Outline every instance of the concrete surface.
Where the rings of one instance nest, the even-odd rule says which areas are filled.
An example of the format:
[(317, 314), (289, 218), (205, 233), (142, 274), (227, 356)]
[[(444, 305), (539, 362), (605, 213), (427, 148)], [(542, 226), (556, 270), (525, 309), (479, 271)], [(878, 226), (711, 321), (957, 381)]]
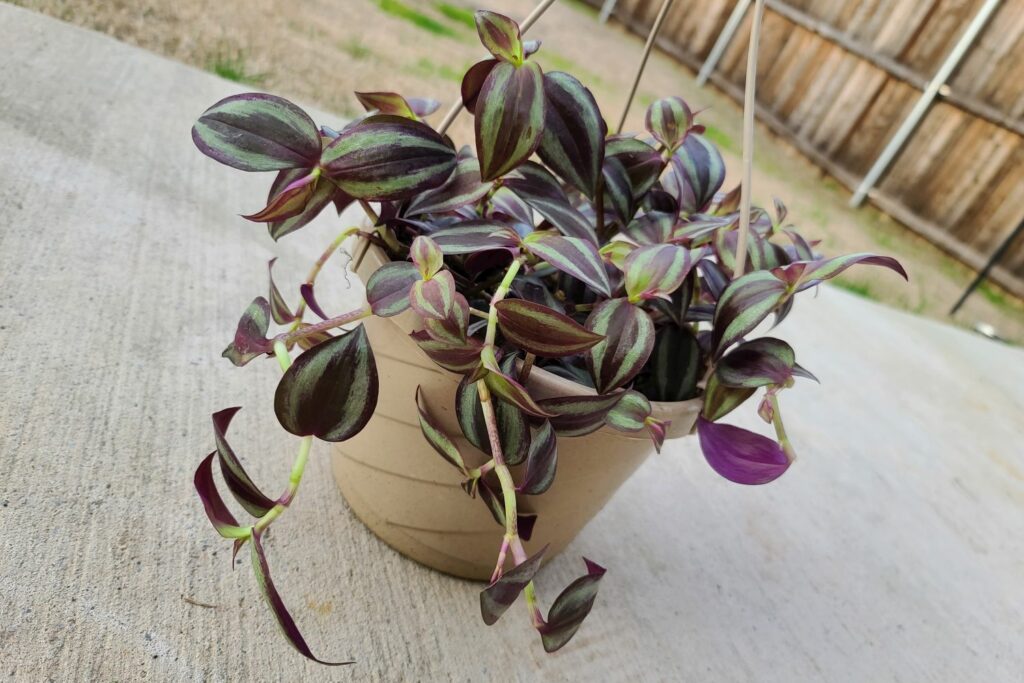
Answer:
[(219, 356), (244, 305), (263, 290), (267, 257), (281, 255), (280, 283), (301, 272), (333, 231), (329, 218), (275, 246), (262, 228), (235, 217), (260, 206), (268, 179), (230, 171), (195, 152), (187, 134), (193, 117), (238, 86), (94, 34), (0, 3), (0, 44), (6, 45), (0, 80), (0, 435), (0, 674), (18, 680), (570, 680), (885, 681), (1018, 680), (1024, 665), (1024, 353), (831, 290), (806, 298), (782, 330), (824, 386), (802, 383), (782, 399), (801, 458), (782, 480), (760, 489), (734, 486), (711, 473), (690, 438), (648, 462), (588, 528), (538, 579), (544, 604), (582, 568), (578, 555), (592, 556), (610, 569), (593, 614), (572, 644), (556, 656), (545, 656), (519, 604), (493, 628), (479, 621), (476, 585), (428, 571), (390, 551), (351, 517), (330, 476), (326, 448), (318, 446), (295, 507), (275, 527), (266, 544), (276, 578), (315, 652), (327, 658), (355, 657), (356, 666), (332, 671), (303, 662), (279, 637), (244, 562), (232, 573), (228, 545), (212, 532), (191, 490), (192, 469), (212, 445), (209, 413), (241, 403), (233, 440), (255, 480), (275, 491), (285, 479), (296, 443), (273, 422), (270, 398), (279, 373), (271, 361), (236, 370)]

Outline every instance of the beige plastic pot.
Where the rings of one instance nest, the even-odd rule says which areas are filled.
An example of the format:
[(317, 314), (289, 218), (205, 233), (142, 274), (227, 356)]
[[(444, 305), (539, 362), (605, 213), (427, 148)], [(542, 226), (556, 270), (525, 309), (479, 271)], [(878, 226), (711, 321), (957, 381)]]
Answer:
[[(415, 400), (416, 387), (421, 386), (427, 408), (458, 445), (469, 467), (476, 467), (487, 460), (462, 437), (454, 408), (456, 390), (461, 377), (437, 367), (407, 335), (420, 327), (417, 315), (409, 311), (391, 318), (370, 318), (364, 322), (374, 352), (379, 375), (379, 398), (374, 416), (358, 436), (336, 445), (332, 465), (340, 489), (357, 517), (388, 545), (420, 563), (454, 576), (487, 581), (491, 575), (503, 534), (482, 501), (469, 498), (460, 487), (460, 475), (429, 446), (420, 431)], [(654, 449), (646, 432), (628, 434), (605, 428), (584, 437), (558, 439), (557, 477), (549, 490), (541, 496), (519, 498), (520, 511), (539, 514), (531, 540), (524, 545), (530, 554), (549, 544), (546, 560), (553, 557), (571, 541)], [(690, 434), (700, 408), (700, 400), (669, 403), (653, 402), (655, 417), (671, 421), (668, 439)], [(531, 394), (538, 398), (594, 393), (585, 387), (535, 367), (528, 381)], [(371, 246), (357, 272), (364, 282), (388, 260), (382, 251)]]

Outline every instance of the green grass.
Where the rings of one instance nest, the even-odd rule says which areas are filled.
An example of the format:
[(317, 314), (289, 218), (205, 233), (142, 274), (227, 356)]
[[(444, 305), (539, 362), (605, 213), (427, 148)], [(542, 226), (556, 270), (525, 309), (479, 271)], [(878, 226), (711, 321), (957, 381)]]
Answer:
[(472, 10), (445, 2), (434, 2), (435, 9), (448, 19), (472, 29), (476, 30), (475, 16)]
[(542, 44), (540, 50), (533, 58), (539, 62), (545, 70), (554, 70), (567, 72), (573, 75), (586, 86), (592, 88), (599, 88), (604, 86), (604, 82), (600, 75), (582, 67), (572, 60), (552, 50), (548, 49)]
[(261, 85), (266, 78), (266, 74), (250, 72), (246, 64), (244, 52), (237, 51), (232, 54), (220, 52), (209, 59), (207, 65), (208, 70), (225, 79), (240, 83), (252, 85)]
[(863, 298), (873, 300), (879, 300), (872, 290), (870, 284), (854, 280), (840, 278), (832, 280), (831, 284)]
[(353, 59), (359, 61), (367, 58), (373, 54), (372, 50), (358, 39), (354, 38), (340, 44), (340, 48)]
[(1006, 294), (999, 288), (987, 281), (983, 281), (979, 286), (976, 291), (992, 304), (998, 308), (1005, 309), (1010, 307), (1010, 302)]
[(728, 151), (734, 154), (739, 154), (741, 151), (730, 135), (718, 128), (710, 124), (704, 123), (705, 127), (704, 137), (705, 137), (721, 149)]
[(451, 37), (456, 35), (451, 29), (432, 18), (405, 4), (399, 0), (378, 0), (377, 4), (382, 11), (407, 21), (420, 28), (436, 35)]
[(586, 3), (581, 0), (565, 0), (565, 4), (577, 10), (596, 18), (599, 14), (599, 9)]
[(431, 78), (438, 78), (457, 83), (461, 83), (463, 77), (468, 67), (460, 70), (446, 64), (436, 64), (427, 58), (421, 58), (413, 65), (406, 68), (407, 71), (420, 77)]

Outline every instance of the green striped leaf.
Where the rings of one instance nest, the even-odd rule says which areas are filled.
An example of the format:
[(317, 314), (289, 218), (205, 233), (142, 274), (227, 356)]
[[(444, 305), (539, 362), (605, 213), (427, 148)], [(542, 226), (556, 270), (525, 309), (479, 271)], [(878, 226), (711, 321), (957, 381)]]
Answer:
[(282, 632), (294, 648), (305, 657), (320, 664), (331, 666), (353, 664), (355, 661), (330, 662), (319, 659), (314, 656), (286, 607), (272, 580), (268, 563), (262, 545), (261, 534), (257, 529), (253, 528), (251, 536), (251, 561), (252, 567), (263, 596), (275, 617)]
[(410, 305), (416, 313), (425, 318), (440, 320), (448, 318), (452, 314), (456, 293), (456, 288), (453, 276), (449, 271), (441, 271), (429, 280), (419, 280), (414, 283), (410, 292)]
[(495, 395), (524, 412), (535, 417), (552, 417), (551, 413), (538, 405), (523, 385), (508, 375), (493, 368), (488, 368), (489, 372), (484, 376), (484, 381), (491, 392)]
[[(505, 461), (511, 465), (517, 465), (523, 462), (527, 456), (531, 439), (529, 426), (524, 415), (512, 405), (499, 401), (495, 405), (499, 437)], [(476, 384), (465, 376), (456, 391), (456, 413), (464, 435), (469, 442), (478, 449), (493, 456)]]
[(541, 566), (543, 558), (548, 546), (544, 546), (540, 551), (517, 565), (509, 571), (503, 573), (480, 594), (481, 614), (486, 625), (493, 625), (516, 600), (525, 587), (532, 581)]
[(785, 300), (788, 295), (786, 283), (766, 271), (755, 271), (744, 275), (730, 283), (723, 292), (716, 305), (713, 324), (712, 348), (717, 356), (738, 340), (751, 331)]
[(604, 296), (611, 296), (611, 286), (603, 262), (595, 245), (590, 242), (576, 238), (540, 233), (533, 233), (525, 239), (525, 246), (532, 254), (546, 262), (558, 270), (576, 278)]
[(720, 382), (725, 386), (741, 388), (755, 388), (771, 385), (784, 386), (792, 379), (795, 362), (795, 355), (791, 345), (779, 339), (766, 337), (742, 343), (723, 357), (717, 364), (716, 373)]
[(428, 280), (440, 271), (443, 266), (443, 254), (437, 244), (428, 236), (420, 235), (414, 239), (410, 248), (410, 258), (424, 280)]
[(302, 109), (285, 99), (261, 93), (248, 93), (228, 97), (216, 103), (202, 114), (192, 128), (192, 139), (200, 151), (219, 162), (244, 171), (270, 171), (294, 168), (311, 168), (316, 165), (321, 153), (320, 135), (314, 122)]
[(681, 401), (693, 398), (699, 393), (697, 382), (701, 379), (702, 357), (700, 346), (689, 328), (670, 324), (662, 327), (657, 331), (653, 351), (643, 374), (637, 381), (637, 388), (654, 401)]
[(493, 67), (483, 84), (476, 102), (475, 119), (476, 145), (482, 180), (490, 181), (511, 171), (531, 156), (540, 144), (544, 123), (545, 107), (542, 70), (536, 62), (525, 62), (519, 67), (507, 62), (501, 62)]
[(343, 132), (324, 150), (320, 163), (327, 173), (344, 192), (358, 199), (383, 201), (406, 199), (425, 191), (442, 186), (455, 170), (456, 153), (435, 130), (424, 124), (396, 116), (376, 115), (369, 117)]
[(681, 147), (673, 154), (669, 170), (662, 179), (663, 186), (678, 202), (680, 212), (684, 215), (698, 213), (708, 206), (724, 181), (725, 175), (724, 162), (716, 147), (704, 137), (696, 133), (687, 135)]
[(543, 135), (538, 152), (541, 159), (561, 178), (591, 199), (595, 197), (600, 180), (607, 129), (593, 94), (574, 77), (564, 72), (549, 72), (544, 75), (544, 96), (546, 100), (546, 110)]
[(539, 405), (546, 410), (558, 414), (548, 419), (556, 433), (562, 436), (582, 436), (598, 430), (605, 424), (605, 417), (621, 397), (621, 392), (616, 394), (557, 397), (538, 401)]
[(482, 348), (482, 342), (472, 337), (456, 343), (446, 340), (435, 339), (427, 330), (419, 330), (410, 335), (420, 348), (434, 362), (441, 367), (455, 373), (466, 374), (474, 372), (480, 366), (480, 355)]
[(569, 642), (578, 630), (591, 610), (596, 597), (600, 580), (606, 572), (605, 568), (583, 557), (588, 573), (572, 582), (556, 599), (549, 612), (545, 623), (538, 627), (545, 652), (555, 652)]
[[(316, 183), (312, 196), (308, 200), (300, 213), (290, 217), (269, 222), (267, 226), (271, 237), (276, 241), (282, 237), (298, 230), (306, 225), (319, 215), (325, 207), (333, 201), (339, 213), (355, 199), (342, 192), (333, 182), (323, 179)], [(268, 204), (287, 186), (307, 173), (308, 169), (289, 169), (280, 171), (271, 188), (268, 197)]]
[(543, 357), (561, 357), (575, 355), (591, 347), (602, 340), (602, 336), (589, 331), (571, 318), (544, 305), (520, 299), (504, 299), (495, 305), (500, 329), (503, 335), (515, 345), (530, 353)]
[(714, 422), (725, 416), (752, 396), (756, 390), (752, 388), (728, 387), (721, 383), (717, 373), (712, 373), (707, 382), (704, 393), (704, 400), (701, 414), (709, 421)]
[(519, 25), (508, 17), (497, 13), (479, 9), (475, 14), (475, 21), (479, 37), (485, 48), (496, 58), (516, 66), (522, 65), (525, 57)]
[(445, 184), (438, 188), (414, 196), (406, 209), (405, 215), (409, 217), (426, 214), (448, 213), (465, 206), (477, 203), (489, 192), (493, 185), (491, 182), (483, 183), (480, 178), (479, 163), (475, 157), (464, 157), (458, 161), (455, 171)]
[(373, 314), (382, 317), (390, 317), (403, 312), (410, 307), (410, 293), (413, 285), (421, 279), (420, 271), (410, 262), (389, 262), (373, 273), (367, 282), (366, 295)]
[(367, 112), (371, 114), (375, 113), (398, 116), (414, 120), (420, 119), (405, 98), (394, 92), (361, 92), (355, 91), (355, 96), (364, 107)]
[(280, 325), (284, 325), (292, 322), (296, 319), (291, 310), (278, 289), (273, 278), (272, 269), (277, 259), (276, 257), (268, 261), (269, 301), (271, 314), (275, 322)]
[(629, 390), (622, 394), (619, 400), (608, 413), (605, 420), (607, 425), (620, 431), (629, 432), (636, 432), (645, 428), (645, 420), (652, 415), (652, 407), (649, 399), (637, 391)]
[(672, 238), (675, 225), (675, 215), (668, 213), (656, 211), (646, 213), (636, 218), (623, 230), (623, 234), (641, 245), (663, 244), (669, 242)]
[[(907, 280), (908, 276), (901, 264), (895, 258), (867, 253), (855, 253), (837, 257), (812, 261), (801, 267), (799, 277), (794, 285), (795, 291), (802, 291), (840, 274), (853, 265), (861, 264), (882, 266), (894, 271)], [(789, 271), (802, 264), (793, 264), (783, 270)]]
[(355, 330), (333, 338), (301, 354), (284, 374), (276, 390), (274, 408), (281, 425), (289, 432), (298, 436), (314, 435), (323, 440), (333, 442), (343, 441), (359, 433), (369, 420), (376, 406), (378, 391), (378, 379), (375, 361), (364, 327), (359, 325)]
[(671, 152), (675, 151), (683, 142), (693, 124), (693, 115), (689, 107), (681, 98), (673, 96), (657, 100), (648, 107), (645, 119), (645, 125), (647, 129), (656, 140)]
[(661, 244), (639, 247), (631, 252), (623, 262), (624, 282), (627, 294), (631, 303), (636, 303), (657, 297), (670, 300), (672, 291), (677, 290), (703, 254), (703, 250), (692, 251), (674, 245)]
[(241, 527), (224, 502), (217, 489), (213, 476), (212, 461), (216, 453), (212, 451), (200, 464), (195, 471), (193, 483), (209, 520), (220, 536), (230, 539), (247, 539), (250, 534), (250, 529)]
[(661, 175), (666, 163), (655, 149), (644, 142), (633, 138), (623, 137), (609, 139), (606, 143), (605, 158), (616, 158), (626, 171), (634, 197), (641, 197), (647, 194)]
[(313, 196), (318, 183), (316, 178), (310, 173), (290, 184), (270, 200), (264, 208), (257, 213), (241, 216), (250, 221), (268, 223), (282, 221), (302, 213)]
[(528, 495), (539, 495), (547, 491), (553, 482), (556, 474), (557, 464), (556, 436), (549, 421), (545, 420), (537, 432), (533, 436), (526, 461), (525, 472), (522, 483), (516, 488), (519, 492)]
[(589, 221), (571, 204), (568, 197), (554, 176), (541, 166), (533, 162), (527, 161), (517, 171), (522, 177), (518, 178), (512, 177), (503, 180), (503, 185), (515, 193), (534, 209), (548, 220), (565, 235), (589, 241), (597, 245), (597, 236)]
[(585, 356), (589, 372), (599, 393), (604, 394), (622, 386), (634, 378), (644, 366), (653, 350), (655, 335), (655, 327), (648, 314), (624, 298), (605, 300), (595, 307), (586, 321), (586, 328), (606, 338), (587, 351)]
[(432, 233), (431, 237), (446, 255), (470, 254), (491, 249), (503, 249), (516, 250), (520, 242), (518, 233), (508, 226), (497, 221), (485, 219), (473, 219)]
[(628, 172), (618, 157), (610, 156), (604, 160), (602, 171), (603, 175), (605, 207), (614, 213), (621, 225), (628, 225), (631, 221), (637, 210), (635, 195)]
[(271, 306), (264, 297), (257, 297), (245, 310), (237, 326), (233, 341), (221, 355), (229, 359), (235, 366), (243, 366), (258, 356), (272, 352), (272, 343), (266, 338), (271, 315)]
[(246, 472), (239, 459), (228, 442), (226, 435), (232, 420), (241, 408), (233, 407), (214, 413), (212, 417), (216, 448), (221, 471), (230, 492), (242, 507), (254, 517), (263, 517), (276, 503), (267, 497), (255, 484)]
[(421, 389), (418, 385), (416, 392), (416, 400), (421, 430), (426, 440), (442, 457), (460, 471), (464, 476), (468, 475), (461, 453), (456, 445), (424, 407), (421, 398)]
[(487, 59), (474, 64), (468, 69), (461, 82), (461, 95), (464, 106), (468, 112), (475, 115), (478, 98), (484, 84), (492, 69), (500, 62), (496, 59)]

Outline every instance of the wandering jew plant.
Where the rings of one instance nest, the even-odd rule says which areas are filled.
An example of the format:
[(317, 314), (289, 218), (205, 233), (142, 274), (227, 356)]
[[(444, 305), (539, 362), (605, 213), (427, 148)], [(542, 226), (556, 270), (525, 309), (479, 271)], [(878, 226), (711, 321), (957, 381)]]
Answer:
[[(491, 582), (479, 596), (484, 623), (493, 624), (522, 593), (546, 651), (556, 651), (572, 638), (593, 605), (605, 569), (586, 559), (586, 572), (557, 596), (545, 617), (532, 584), (545, 552), (528, 557), (522, 543), (542, 520), (516, 513), (519, 497), (545, 494), (555, 476), (558, 440), (610, 428), (647, 433), (660, 450), (667, 425), (653, 416), (651, 401), (703, 400), (696, 429), (705, 459), (718, 474), (739, 484), (765, 484), (784, 474), (796, 456), (783, 426), (779, 396), (799, 378), (813, 378), (784, 340), (751, 335), (771, 315), (778, 324), (790, 313), (795, 296), (857, 264), (881, 265), (906, 275), (895, 259), (865, 253), (824, 259), (788, 222), (784, 204), (752, 210), (746, 255), (738, 254), (740, 188), (723, 193), (724, 162), (683, 99), (669, 96), (648, 107), (643, 135), (610, 134), (591, 92), (569, 73), (547, 72), (531, 59), (540, 43), (522, 40), (520, 26), (505, 16), (482, 11), (476, 14), (479, 36), (492, 57), (470, 67), (462, 83), (461, 102), (475, 117), (476, 148), (456, 149), (444, 133), (425, 122), (438, 103), (386, 92), (356, 93), (367, 113), (338, 132), (318, 125), (295, 104), (273, 95), (246, 94), (225, 98), (201, 114), (192, 131), (193, 141), (206, 156), (243, 171), (275, 172), (266, 207), (245, 218), (266, 224), (275, 241), (302, 228), (331, 204), (338, 211), (358, 202), (371, 219), (368, 228), (346, 228), (330, 243), (299, 288), (299, 304), (292, 308), (270, 277), (269, 291), (246, 308), (224, 355), (238, 367), (263, 356), (276, 357), (283, 373), (273, 401), (279, 423), (301, 441), (285, 493), (272, 500), (251, 480), (226, 438), (236, 407), (213, 414), (215, 446), (195, 471), (195, 486), (214, 528), (238, 550), (248, 542), (258, 583), (283, 632), (298, 651), (316, 661), (271, 580), (263, 545), (264, 533), (294, 500), (315, 437), (332, 443), (347, 440), (363, 429), (377, 405), (378, 380), (373, 352), (363, 327), (340, 328), (370, 316), (393, 316), (411, 308), (423, 323), (411, 337), (438, 366), (463, 376), (455, 407), (465, 438), (491, 458), (472, 470), (419, 393), (415, 394), (424, 439), (459, 473), (466, 494), (481, 499), (505, 531)], [(367, 303), (355, 310), (327, 313), (314, 295), (321, 268), (349, 237), (363, 240), (391, 257), (367, 282)], [(525, 381), (536, 366), (596, 390), (592, 395), (536, 399)], [(757, 394), (756, 411), (775, 431), (777, 441), (720, 421)], [(220, 497), (212, 472), (216, 458), (229, 492), (253, 520), (239, 522)], [(522, 464), (518, 482), (509, 467)]]

